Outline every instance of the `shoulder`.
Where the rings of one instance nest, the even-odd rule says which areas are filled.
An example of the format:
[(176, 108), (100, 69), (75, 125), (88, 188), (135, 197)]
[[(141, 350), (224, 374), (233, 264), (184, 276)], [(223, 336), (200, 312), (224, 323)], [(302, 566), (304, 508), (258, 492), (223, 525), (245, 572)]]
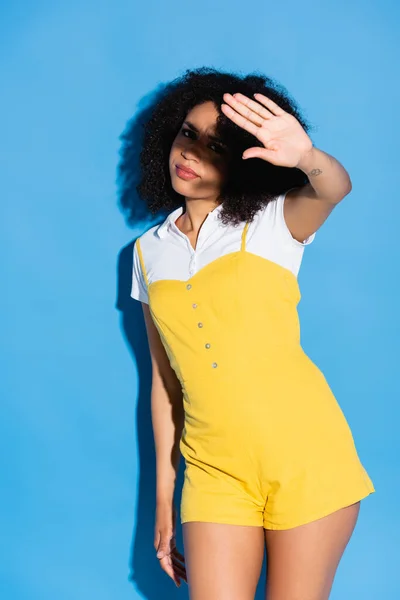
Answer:
[(153, 258), (158, 253), (158, 242), (162, 241), (157, 234), (159, 224), (151, 227), (139, 236), (137, 237), (133, 247), (133, 259), (132, 278), (131, 297), (135, 299), (148, 304), (148, 291), (147, 293), (149, 263), (151, 265)]
[(151, 227), (139, 236), (136, 240), (135, 245), (140, 245), (141, 249), (143, 250), (159, 244), (161, 240), (160, 236), (158, 235), (158, 231), (160, 227), (159, 224)]
[(286, 223), (284, 216), (284, 201), (289, 190), (278, 195), (258, 211), (250, 225), (248, 237), (248, 249), (283, 266), (291, 271), (297, 276), (300, 268), (305, 247), (312, 243), (316, 234), (314, 233), (301, 243), (293, 237)]
[(154, 225), (139, 236), (136, 240), (134, 246), (134, 257), (136, 260), (140, 259), (146, 266), (150, 261), (150, 264), (161, 251), (160, 247), (163, 241), (159, 234), (159, 229), (160, 225)]
[(261, 229), (264, 233), (268, 232), (273, 235), (276, 241), (279, 240), (284, 244), (299, 249), (304, 249), (305, 246), (310, 244), (315, 239), (315, 232), (310, 236), (301, 242), (294, 238), (289, 229), (284, 216), (284, 205), (287, 194), (291, 190), (288, 190), (278, 195), (256, 214), (254, 228), (257, 229)]

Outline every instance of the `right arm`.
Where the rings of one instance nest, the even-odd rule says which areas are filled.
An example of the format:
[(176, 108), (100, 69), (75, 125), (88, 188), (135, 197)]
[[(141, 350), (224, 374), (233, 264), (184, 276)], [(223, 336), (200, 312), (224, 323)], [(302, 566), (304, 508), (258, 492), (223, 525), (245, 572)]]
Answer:
[(142, 302), (151, 358), (152, 370), (151, 403), (151, 414), (156, 456), (156, 516), (154, 545), (162, 567), (174, 580), (176, 584), (180, 583), (179, 578), (186, 580), (185, 568), (181, 563), (185, 558), (175, 549), (175, 531), (173, 497), (180, 459), (179, 443), (183, 428), (184, 418), (183, 400), (181, 385), (172, 368), (156, 327), (153, 321), (147, 304)]
[(181, 387), (175, 373), (170, 365), (169, 361), (157, 330), (154, 324), (147, 304), (142, 303), (150, 351), (152, 367), (151, 408), (152, 423), (156, 455), (156, 499), (157, 505), (172, 505), (176, 478), (180, 459), (179, 442), (183, 428), (184, 418), (182, 392)]

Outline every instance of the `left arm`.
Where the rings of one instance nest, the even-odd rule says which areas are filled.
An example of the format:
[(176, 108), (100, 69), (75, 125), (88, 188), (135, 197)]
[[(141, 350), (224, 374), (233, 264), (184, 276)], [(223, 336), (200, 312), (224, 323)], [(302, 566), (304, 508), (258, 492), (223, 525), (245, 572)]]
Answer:
[(288, 191), (284, 205), (284, 215), (286, 223), (294, 238), (301, 242), (317, 230), (326, 220), (334, 208), (344, 197), (350, 193), (352, 186), (349, 175), (343, 166), (332, 156), (313, 146), (300, 160), (297, 166), (309, 177), (309, 183), (302, 187)]
[(255, 101), (240, 93), (233, 95), (227, 93), (223, 95), (226, 103), (220, 106), (224, 114), (263, 143), (263, 147), (258, 146), (246, 149), (243, 155), (243, 159), (259, 158), (275, 165), (300, 168), (308, 177), (309, 183), (301, 187), (288, 191), (284, 204), (284, 218), (293, 237), (302, 242), (321, 226), (338, 203), (351, 191), (352, 187), (349, 175), (342, 165), (332, 156), (314, 147), (311, 140), (297, 119), (285, 111), (271, 99), (262, 94), (255, 94)]

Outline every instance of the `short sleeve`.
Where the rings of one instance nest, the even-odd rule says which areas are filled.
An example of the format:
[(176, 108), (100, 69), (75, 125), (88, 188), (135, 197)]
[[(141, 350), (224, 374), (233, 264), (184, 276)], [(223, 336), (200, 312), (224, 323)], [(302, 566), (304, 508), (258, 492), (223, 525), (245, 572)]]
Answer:
[(147, 304), (149, 303), (148, 298), (147, 286), (144, 278), (141, 265), (137, 248), (137, 243), (135, 242), (133, 250), (132, 282), (131, 291), (131, 297)]
[(293, 237), (285, 221), (283, 207), (284, 209), (284, 202), (288, 191), (282, 194), (277, 198), (276, 203), (276, 213), (277, 225), (280, 229), (282, 233), (290, 242), (296, 246), (301, 247), (307, 246), (312, 243), (315, 237), (316, 232), (313, 233), (307, 238), (302, 242), (299, 241)]

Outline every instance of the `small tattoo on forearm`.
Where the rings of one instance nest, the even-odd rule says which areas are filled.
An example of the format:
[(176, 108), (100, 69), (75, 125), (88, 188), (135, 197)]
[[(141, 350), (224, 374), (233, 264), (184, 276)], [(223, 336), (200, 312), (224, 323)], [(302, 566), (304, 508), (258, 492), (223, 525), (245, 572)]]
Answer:
[(317, 176), (321, 174), (322, 172), (322, 170), (317, 168), (315, 169), (314, 169), (308, 174), (312, 176)]

